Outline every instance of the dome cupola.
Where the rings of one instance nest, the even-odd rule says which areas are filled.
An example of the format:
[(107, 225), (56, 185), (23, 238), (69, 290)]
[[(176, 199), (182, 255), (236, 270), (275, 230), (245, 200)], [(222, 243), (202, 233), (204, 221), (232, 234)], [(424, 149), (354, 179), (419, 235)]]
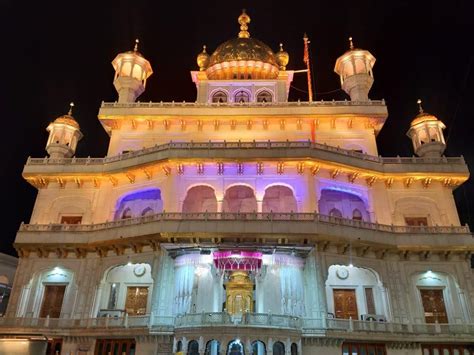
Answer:
[(257, 39), (251, 38), (248, 29), (248, 24), (252, 21), (244, 9), (238, 20), (240, 27), (240, 31), (238, 37), (227, 41), (218, 46), (209, 59), (209, 64), (206, 70), (207, 75), (210, 80), (243, 79), (273, 79), (277, 78), (280, 66), (278, 63), (275, 53), (264, 43)]

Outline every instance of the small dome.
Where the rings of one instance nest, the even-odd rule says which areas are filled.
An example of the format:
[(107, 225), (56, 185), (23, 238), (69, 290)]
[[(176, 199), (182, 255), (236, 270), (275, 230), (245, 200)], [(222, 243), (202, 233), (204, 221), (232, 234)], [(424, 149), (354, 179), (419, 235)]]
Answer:
[(433, 115), (425, 112), (421, 112), (414, 118), (410, 125), (412, 127), (421, 123), (429, 121), (440, 121)]
[(276, 58), (280, 68), (280, 70), (286, 70), (286, 66), (288, 65), (289, 61), (289, 53), (283, 50), (283, 45), (284, 44), (280, 43), (280, 52), (279, 50), (276, 54)]
[(71, 115), (63, 115), (55, 119), (54, 124), (63, 124), (71, 126), (79, 130), (80, 128), (79, 124), (77, 122)]
[(197, 63), (201, 71), (205, 70), (208, 66), (209, 64), (209, 60), (210, 56), (209, 55), (206, 51), (206, 47), (204, 44), (202, 52), (198, 54), (197, 59)]

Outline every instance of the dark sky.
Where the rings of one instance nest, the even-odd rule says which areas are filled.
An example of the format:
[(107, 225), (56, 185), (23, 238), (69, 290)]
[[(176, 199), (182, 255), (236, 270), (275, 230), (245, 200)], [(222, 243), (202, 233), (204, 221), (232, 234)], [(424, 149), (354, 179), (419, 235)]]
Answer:
[[(353, 35), (356, 46), (369, 50), (377, 59), (374, 69), (375, 82), (369, 97), (373, 99), (386, 99), (390, 116), (377, 139), (381, 156), (412, 156), (411, 142), (405, 135), (410, 121), (417, 112), (416, 99), (422, 97), (425, 110), (434, 114), (446, 124), (447, 156), (464, 155), (469, 166), (474, 166), (474, 106), (470, 101), (474, 92), (474, 72), (473, 6), (467, 1), (354, 1), (178, 1), (40, 1), (0, 0), (0, 30), (2, 41), (0, 88), (0, 112), (3, 123), (1, 186), (4, 191), (2, 208), (3, 224), (0, 251), (15, 255), (12, 243), (20, 222), (29, 220), (37, 191), (22, 179), (21, 171), (28, 156), (45, 157), (46, 127), (55, 117), (67, 112), (69, 101), (75, 101), (75, 115), (84, 134), (76, 155), (102, 157), (106, 152), (108, 138), (96, 117), (101, 101), (115, 101), (117, 96), (112, 83), (114, 72), (110, 63), (118, 52), (132, 49), (134, 38), (140, 38), (140, 50), (151, 62), (154, 72), (140, 101), (195, 101), (195, 89), (188, 71), (197, 69), (195, 58), (204, 43), (211, 53), (222, 41), (235, 37), (238, 31), (237, 17), (244, 7), (251, 17), (250, 33), (276, 50), (282, 41), (290, 55), (289, 69), (302, 69), (302, 35), (307, 32), (311, 40), (311, 51), (316, 93), (323, 93), (340, 89), (339, 78), (333, 71), (335, 59), (347, 49), (347, 38)], [(454, 192), (462, 223), (474, 223), (474, 185), (471, 179)], [(345, 93), (337, 91), (327, 94), (316, 94), (317, 100), (345, 99)], [(294, 81), (294, 87), (306, 90), (304, 75)], [(305, 93), (293, 90), (290, 99), (306, 99)]]

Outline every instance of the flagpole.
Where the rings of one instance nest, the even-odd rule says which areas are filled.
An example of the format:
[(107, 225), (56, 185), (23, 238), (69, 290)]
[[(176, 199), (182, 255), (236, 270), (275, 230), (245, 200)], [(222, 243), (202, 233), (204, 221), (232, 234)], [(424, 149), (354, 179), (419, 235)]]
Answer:
[(310, 65), (309, 50), (308, 45), (310, 42), (308, 38), (306, 33), (305, 33), (303, 38), (304, 42), (304, 57), (303, 59), (307, 67), (307, 76), (308, 96), (308, 101), (311, 102), (313, 101), (313, 96), (311, 76)]

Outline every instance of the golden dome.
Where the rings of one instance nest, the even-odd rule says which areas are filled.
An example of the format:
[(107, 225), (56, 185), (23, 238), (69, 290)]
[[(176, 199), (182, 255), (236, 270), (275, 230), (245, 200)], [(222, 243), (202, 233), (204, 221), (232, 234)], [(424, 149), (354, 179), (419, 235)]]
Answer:
[(80, 127), (76, 120), (71, 116), (69, 115), (63, 115), (55, 119), (53, 123), (56, 124), (63, 124), (71, 126), (77, 129), (80, 129)]
[(202, 52), (198, 54), (197, 59), (197, 63), (200, 69), (200, 71), (202, 71), (206, 69), (209, 63), (209, 59), (210, 57), (208, 53), (206, 51), (206, 47), (204, 44)]
[(282, 70), (286, 70), (286, 66), (288, 65), (289, 59), (289, 54), (285, 51), (283, 49), (283, 45), (284, 44), (280, 43), (280, 49), (276, 54), (276, 58), (277, 62), (279, 65), (279, 69)]
[(258, 39), (250, 38), (247, 25), (250, 21), (250, 17), (244, 12), (239, 17), (240, 30), (238, 37), (227, 41), (218, 46), (210, 57), (207, 72), (209, 79), (272, 79), (278, 76), (278, 66), (276, 57), (272, 50), (265, 44)]
[(418, 124), (429, 121), (438, 121), (438, 120), (435, 116), (428, 113), (427, 113), (424, 112), (420, 113), (415, 117), (411, 123), (411, 127), (412, 127)]

